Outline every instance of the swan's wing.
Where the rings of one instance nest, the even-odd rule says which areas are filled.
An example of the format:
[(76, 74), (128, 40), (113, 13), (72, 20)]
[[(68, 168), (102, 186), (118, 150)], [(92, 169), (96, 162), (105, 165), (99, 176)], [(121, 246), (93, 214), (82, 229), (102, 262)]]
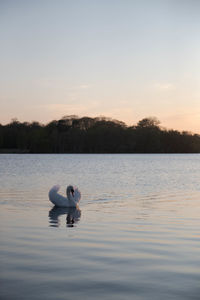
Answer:
[(65, 197), (59, 194), (58, 191), (60, 188), (60, 186), (58, 185), (56, 185), (52, 187), (49, 192), (49, 200), (55, 205), (60, 207), (64, 207), (68, 206), (68, 199)]
[(81, 198), (81, 194), (79, 190), (76, 186), (72, 187), (74, 188), (74, 196), (73, 197), (75, 202), (78, 203), (79, 203)]
[(60, 185), (55, 185), (50, 189), (49, 194), (53, 192), (58, 192), (59, 188), (60, 190)]

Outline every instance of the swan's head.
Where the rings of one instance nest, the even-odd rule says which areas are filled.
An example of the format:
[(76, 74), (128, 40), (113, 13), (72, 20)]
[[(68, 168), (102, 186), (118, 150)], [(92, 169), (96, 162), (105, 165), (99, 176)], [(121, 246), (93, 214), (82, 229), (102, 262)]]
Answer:
[(71, 185), (70, 184), (67, 188), (66, 193), (68, 195), (72, 194), (70, 195), (74, 196), (74, 187)]

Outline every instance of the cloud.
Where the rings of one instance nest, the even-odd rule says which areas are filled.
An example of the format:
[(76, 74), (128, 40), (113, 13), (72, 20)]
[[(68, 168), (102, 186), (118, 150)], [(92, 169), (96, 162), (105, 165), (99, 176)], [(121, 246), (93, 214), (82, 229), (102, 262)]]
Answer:
[(174, 86), (172, 83), (166, 83), (168, 82), (164, 83), (162, 83), (156, 82), (158, 83), (154, 83), (153, 86), (154, 89), (160, 91), (169, 91), (174, 90), (175, 87)]
[(82, 89), (89, 89), (91, 86), (92, 85), (86, 84), (82, 84), (77, 88)]
[(73, 91), (84, 90), (88, 89), (92, 87), (92, 85), (87, 83), (83, 83), (72, 85), (74, 84), (69, 84), (69, 83), (68, 79), (64, 78), (39, 78), (36, 83), (41, 87), (44, 88), (48, 88), (61, 89), (61, 88), (69, 91)]

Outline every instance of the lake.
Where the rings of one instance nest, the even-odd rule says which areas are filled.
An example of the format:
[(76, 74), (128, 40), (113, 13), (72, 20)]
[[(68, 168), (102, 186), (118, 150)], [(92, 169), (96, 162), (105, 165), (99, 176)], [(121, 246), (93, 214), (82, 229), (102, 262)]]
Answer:
[[(118, 154), (92, 155), (82, 154), (35, 155), (1, 154), (0, 159), (0, 262), (0, 299), (6, 300), (19, 299), (46, 299), (50, 300), (73, 299), (117, 300), (172, 299), (200, 299), (200, 154)], [(79, 210), (55, 209), (48, 199), (48, 191), (55, 184), (61, 184), (60, 193), (65, 194), (66, 185), (73, 184), (78, 186), (82, 195)]]

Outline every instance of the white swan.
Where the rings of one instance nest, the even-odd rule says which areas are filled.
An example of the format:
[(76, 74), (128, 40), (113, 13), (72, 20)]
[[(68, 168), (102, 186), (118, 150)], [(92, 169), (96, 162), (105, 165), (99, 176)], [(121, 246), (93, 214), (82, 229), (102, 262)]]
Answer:
[(55, 206), (60, 207), (77, 207), (78, 204), (81, 198), (81, 194), (77, 187), (70, 185), (67, 187), (66, 192), (67, 197), (65, 197), (59, 194), (58, 191), (60, 189), (60, 185), (56, 185), (52, 187), (49, 192), (49, 199)]

